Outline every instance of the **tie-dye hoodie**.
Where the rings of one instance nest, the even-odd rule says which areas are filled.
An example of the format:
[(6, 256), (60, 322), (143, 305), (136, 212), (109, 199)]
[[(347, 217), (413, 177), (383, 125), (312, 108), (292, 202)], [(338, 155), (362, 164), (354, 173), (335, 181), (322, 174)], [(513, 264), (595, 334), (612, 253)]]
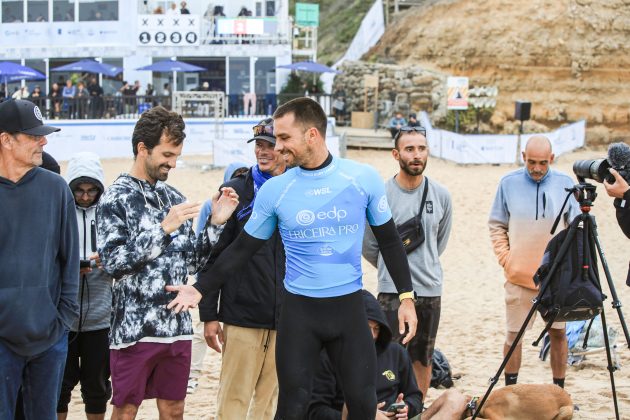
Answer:
[(106, 191), (101, 198), (97, 210), (98, 253), (101, 257), (104, 270), (115, 279), (113, 290), (113, 306), (109, 348), (116, 349), (130, 346), (139, 341), (167, 343), (193, 338), (192, 324), (189, 312), (175, 313), (165, 307), (176, 295), (165, 291), (165, 286), (187, 284), (188, 273), (193, 274), (205, 265), (212, 248), (224, 227), (211, 225), (196, 239), (191, 220), (182, 224), (178, 230), (167, 236), (160, 225), (171, 207), (186, 201), (185, 197), (174, 188), (160, 181), (154, 185), (123, 173)]
[[(553, 236), (549, 233), (567, 195), (565, 188), (572, 188), (575, 182), (566, 174), (550, 169), (546, 175), (538, 182), (532, 179), (526, 168), (520, 168), (506, 175), (501, 179), (489, 217), (489, 227), (492, 244), (499, 263), (504, 269), (506, 281), (531, 289), (536, 289), (533, 277), (542, 260), (543, 253), (548, 242)], [(563, 211), (562, 222), (555, 233), (567, 226), (580, 211), (577, 201), (572, 196)]]

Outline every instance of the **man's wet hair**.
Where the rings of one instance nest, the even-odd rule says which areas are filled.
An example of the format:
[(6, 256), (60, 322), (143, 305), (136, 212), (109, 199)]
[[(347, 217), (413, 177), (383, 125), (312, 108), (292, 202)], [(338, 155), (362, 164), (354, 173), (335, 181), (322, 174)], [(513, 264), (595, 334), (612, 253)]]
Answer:
[(295, 122), (301, 124), (304, 131), (312, 127), (316, 128), (324, 138), (326, 137), (327, 119), (326, 115), (319, 103), (307, 97), (300, 97), (287, 102), (278, 107), (273, 115), (274, 120), (291, 113), (294, 115)]
[(161, 106), (157, 106), (142, 113), (138, 121), (135, 126), (132, 137), (132, 143), (134, 158), (138, 153), (138, 143), (142, 142), (150, 151), (159, 144), (162, 133), (166, 134), (170, 142), (177, 146), (183, 142), (186, 136), (184, 132), (185, 124), (181, 115), (167, 110)]

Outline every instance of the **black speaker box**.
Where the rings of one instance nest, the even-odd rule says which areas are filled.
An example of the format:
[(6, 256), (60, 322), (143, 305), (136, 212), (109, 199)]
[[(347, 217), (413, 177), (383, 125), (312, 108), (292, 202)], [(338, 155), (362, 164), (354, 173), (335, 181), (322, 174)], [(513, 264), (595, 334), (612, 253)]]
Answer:
[(515, 120), (524, 121), (529, 120), (531, 113), (531, 102), (521, 101), (515, 101), (515, 112), (514, 116)]

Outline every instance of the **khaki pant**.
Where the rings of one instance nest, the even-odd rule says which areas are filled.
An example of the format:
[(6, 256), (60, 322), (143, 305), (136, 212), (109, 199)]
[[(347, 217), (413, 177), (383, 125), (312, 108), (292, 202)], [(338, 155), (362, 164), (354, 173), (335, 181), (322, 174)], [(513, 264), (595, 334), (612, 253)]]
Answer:
[(205, 355), (208, 347), (204, 337), (204, 322), (193, 320), (193, 327), (194, 333), (192, 341), (192, 350), (191, 361), (190, 378), (198, 379), (201, 377)]
[(223, 347), (222, 362), (217, 405), (217, 420), (245, 419), (258, 420), (272, 419), (276, 410), (278, 391), (278, 383), (276, 371), (275, 358), (276, 331), (263, 329), (247, 328), (224, 324), (223, 328), (225, 343)]

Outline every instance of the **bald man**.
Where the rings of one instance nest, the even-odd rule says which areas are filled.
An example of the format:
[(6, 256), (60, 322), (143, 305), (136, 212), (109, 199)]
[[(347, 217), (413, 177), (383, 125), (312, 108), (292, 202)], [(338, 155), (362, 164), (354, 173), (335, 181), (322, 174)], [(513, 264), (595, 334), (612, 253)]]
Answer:
[[(565, 188), (571, 188), (574, 184), (572, 178), (565, 174), (551, 169), (554, 157), (549, 139), (543, 136), (534, 136), (529, 139), (522, 154), (525, 166), (507, 174), (500, 181), (489, 218), (489, 226), (491, 241), (499, 263), (503, 267), (506, 281), (504, 285), (505, 291), (507, 333), (503, 351), (505, 356), (513, 343), (531, 308), (533, 299), (538, 293), (533, 277), (541, 262), (546, 245), (551, 238), (551, 228), (567, 195)], [(551, 366), (554, 383), (564, 388), (568, 350), (564, 323), (557, 322), (553, 324), (549, 332), (551, 344)], [(505, 385), (516, 384), (521, 363), (522, 343), (519, 342), (505, 368)], [(580, 211), (576, 200), (572, 197), (563, 211), (562, 220), (566, 227)], [(535, 315), (526, 328), (531, 329), (535, 320)]]

